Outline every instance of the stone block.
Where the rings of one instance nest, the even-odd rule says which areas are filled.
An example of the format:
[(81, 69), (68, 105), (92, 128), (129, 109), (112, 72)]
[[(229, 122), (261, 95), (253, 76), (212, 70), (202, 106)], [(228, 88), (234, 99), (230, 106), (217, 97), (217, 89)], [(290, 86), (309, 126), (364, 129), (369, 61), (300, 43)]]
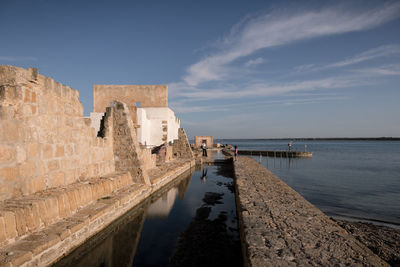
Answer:
[(31, 94), (31, 101), (32, 103), (36, 103), (36, 94), (37, 93), (33, 92)]
[(26, 224), (28, 231), (32, 232), (33, 231), (36, 229), (35, 221), (31, 207), (24, 207), (24, 215)]
[(66, 192), (68, 199), (68, 201), (71, 213), (74, 213), (75, 212), (77, 208), (77, 204), (74, 192), (71, 190), (67, 192)]
[(0, 106), (0, 119), (3, 120), (13, 120), (15, 117), (15, 107), (13, 106)]
[(51, 223), (51, 218), (48, 212), (47, 213), (47, 208), (45, 199), (44, 199), (37, 201), (39, 210), (40, 218), (41, 222), (46, 226), (50, 225)]
[(42, 145), (42, 157), (45, 159), (49, 159), (53, 157), (53, 146), (49, 144), (46, 144)]
[(26, 159), (26, 152), (23, 146), (21, 145), (17, 145), (16, 148), (16, 161), (17, 163), (21, 163), (25, 161)]
[(27, 233), (28, 228), (27, 227), (24, 210), (21, 208), (17, 208), (19, 209), (15, 209), (15, 212), (16, 228), (18, 236), (21, 236)]
[(5, 167), (0, 169), (0, 178), (3, 178), (9, 181), (13, 181), (14, 182), (18, 180), (18, 168), (16, 167)]
[(33, 193), (44, 190), (46, 187), (46, 177), (38, 176), (40, 177), (38, 177), (31, 179), (32, 190), (32, 194)]
[(17, 142), (19, 140), (20, 136), (20, 129), (19, 124), (15, 121), (5, 121), (3, 127), (4, 136), (6, 140), (7, 141), (13, 143)]
[(37, 157), (39, 152), (39, 144), (35, 143), (32, 143), (28, 144), (28, 159), (31, 159)]
[(59, 157), (63, 157), (65, 155), (64, 152), (64, 146), (62, 145), (57, 145), (56, 148), (56, 155), (54, 156)]
[(50, 221), (53, 222), (59, 217), (58, 202), (56, 197), (49, 197), (45, 199), (45, 202), (46, 208), (49, 218)]
[(27, 162), (22, 164), (21, 164), (19, 168), (20, 177), (23, 178), (28, 178), (33, 176), (34, 174), (35, 176), (35, 164), (32, 162)]
[(60, 165), (58, 160), (51, 160), (53, 161), (49, 161), (47, 165), (48, 169), (50, 172), (53, 171), (58, 170), (60, 169)]
[(5, 226), (5, 230), (7, 238), (8, 239), (12, 239), (16, 237), (17, 236), (16, 225), (15, 215), (13, 212), (9, 211), (1, 211), (0, 213), (3, 218), (4, 218)]
[(25, 89), (24, 100), (25, 104), (26, 102), (30, 102), (31, 100), (31, 94), (29, 90), (27, 89)]
[(65, 184), (65, 176), (64, 172), (59, 171), (61, 172), (56, 172), (50, 175), (50, 180), (52, 188), (53, 187), (58, 187)]
[(0, 244), (7, 240), (6, 230), (5, 226), (5, 222), (4, 217), (1, 217), (0, 215)]
[(8, 162), (13, 160), (15, 155), (14, 153), (14, 149), (11, 147), (10, 146), (0, 145), (0, 163)]

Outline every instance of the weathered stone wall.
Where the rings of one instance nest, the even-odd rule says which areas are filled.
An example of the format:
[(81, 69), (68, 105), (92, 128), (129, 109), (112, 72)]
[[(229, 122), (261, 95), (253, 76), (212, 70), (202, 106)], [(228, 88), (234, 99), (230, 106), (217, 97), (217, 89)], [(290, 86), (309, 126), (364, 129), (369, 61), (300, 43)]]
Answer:
[(191, 148), (185, 131), (183, 128), (179, 128), (178, 133), (178, 140), (175, 140), (173, 144), (173, 155), (176, 157), (182, 158), (193, 159), (194, 157), (193, 152)]
[(144, 166), (144, 162), (140, 147), (137, 138), (136, 132), (133, 124), (128, 106), (121, 102), (116, 102), (112, 108), (107, 108), (107, 115), (112, 109), (113, 117), (113, 135), (115, 163), (115, 169), (118, 171), (129, 171), (135, 183), (141, 183), (150, 184), (150, 182), (146, 172), (143, 167)]
[(29, 194), (46, 189), (70, 184), (77, 181), (110, 173), (115, 171), (112, 140), (106, 132), (104, 138), (96, 137), (94, 129), (90, 127), (90, 119), (83, 118), (83, 108), (79, 100), (79, 92), (63, 85), (50, 78), (38, 74), (36, 69), (26, 69), (9, 66), (0, 66), (0, 200)]
[(131, 110), (131, 106), (136, 106), (136, 103), (140, 103), (140, 107), (168, 107), (168, 85), (94, 85), (93, 92), (93, 101), (94, 112), (104, 112), (105, 108), (109, 106), (111, 102), (118, 101), (126, 103)]
[(213, 146), (213, 136), (195, 136), (195, 147), (200, 147), (202, 144), (204, 140), (205, 140), (207, 148), (212, 148)]

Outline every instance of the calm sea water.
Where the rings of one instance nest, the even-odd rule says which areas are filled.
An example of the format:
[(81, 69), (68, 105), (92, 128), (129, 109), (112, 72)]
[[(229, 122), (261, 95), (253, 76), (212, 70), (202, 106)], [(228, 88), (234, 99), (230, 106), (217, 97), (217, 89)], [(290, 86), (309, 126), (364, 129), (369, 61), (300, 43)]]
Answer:
[[(376, 223), (384, 222), (399, 226), (400, 222), (400, 142), (396, 141), (294, 141), (292, 149), (304, 151), (306, 145), (306, 149), (313, 152), (313, 157), (308, 159), (290, 159), (270, 158), (255, 156), (254, 158), (266, 167), (313, 204), (329, 216), (340, 218), (359, 219)], [(239, 149), (260, 150), (287, 150), (288, 140), (240, 140), (226, 139), (214, 141), (224, 144), (237, 145)]]

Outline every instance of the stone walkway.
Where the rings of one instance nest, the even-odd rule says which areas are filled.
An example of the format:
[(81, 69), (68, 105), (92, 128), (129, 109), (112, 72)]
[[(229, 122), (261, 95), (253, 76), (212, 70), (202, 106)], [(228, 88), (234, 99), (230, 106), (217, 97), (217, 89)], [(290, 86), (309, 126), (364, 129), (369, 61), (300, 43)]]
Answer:
[(389, 266), (388, 264), (359, 242), (342, 228), (278, 178), (250, 157), (240, 157), (234, 163), (236, 179), (236, 188), (238, 212), (243, 252), (245, 260), (245, 266), (373, 266)]
[[(33, 200), (47, 204), (47, 199), (54, 200), (56, 213), (54, 219), (36, 231), (32, 231), (13, 243), (2, 247), (0, 251), (0, 266), (48, 266), (98, 232), (165, 185), (171, 182), (180, 175), (194, 167), (194, 160), (188, 160), (176, 159), (149, 171), (152, 186), (135, 183), (126, 184), (127, 172), (96, 179), (81, 185), (72, 185), (61, 190), (52, 190), (41, 199), (38, 194), (34, 200), (31, 196), (28, 206), (32, 206)], [(70, 203), (76, 203), (84, 195), (83, 188), (88, 191), (93, 199), (92, 203), (86, 206), (80, 206), (76, 204), (74, 210), (69, 210), (69, 216), (62, 217), (60, 211), (60, 202), (57, 196), (72, 196), (65, 199), (71, 209)], [(42, 212), (36, 216), (47, 218), (47, 213)], [(11, 206), (7, 208), (14, 207), (18, 211), (26, 207)], [(29, 230), (27, 222), (25, 227)]]

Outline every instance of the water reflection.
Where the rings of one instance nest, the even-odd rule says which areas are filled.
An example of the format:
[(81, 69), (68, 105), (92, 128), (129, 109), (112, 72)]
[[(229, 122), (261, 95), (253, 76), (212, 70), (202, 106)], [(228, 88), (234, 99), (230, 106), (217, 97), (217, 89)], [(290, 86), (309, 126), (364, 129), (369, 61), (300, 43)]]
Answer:
[(201, 178), (202, 183), (205, 184), (207, 179), (207, 173), (208, 169), (207, 168), (203, 168), (202, 170), (202, 174), (200, 180)]
[(178, 179), (179, 183), (171, 186), (159, 192), (152, 198), (142, 203), (131, 210), (125, 215), (93, 237), (91, 239), (55, 264), (52, 266), (80, 266), (84, 267), (93, 266), (132, 266), (145, 219), (150, 218), (166, 218), (171, 210), (177, 196), (181, 199), (184, 197), (190, 181), (191, 175), (187, 176), (182, 179)]
[(171, 210), (175, 201), (176, 197), (178, 193), (178, 188), (172, 188), (160, 198), (150, 205), (150, 206), (147, 211), (147, 216), (150, 218), (163, 218), (167, 217)]
[(203, 263), (214, 265), (241, 265), (241, 256), (235, 204), (232, 167), (227, 166), (221, 162), (217, 165), (204, 166), (199, 170), (177, 179), (175, 183), (162, 190), (155, 193), (152, 198), (145, 201), (122, 217), (57, 263), (54, 266), (155, 266), (180, 265), (180, 263), (189, 263), (193, 266), (204, 266)]
[(122, 218), (108, 227), (98, 234), (93, 237), (83, 245), (74, 250), (73, 252), (56, 263), (53, 266), (108, 266), (132, 266), (140, 235), (145, 219), (145, 212), (149, 203), (146, 202), (132, 210)]

